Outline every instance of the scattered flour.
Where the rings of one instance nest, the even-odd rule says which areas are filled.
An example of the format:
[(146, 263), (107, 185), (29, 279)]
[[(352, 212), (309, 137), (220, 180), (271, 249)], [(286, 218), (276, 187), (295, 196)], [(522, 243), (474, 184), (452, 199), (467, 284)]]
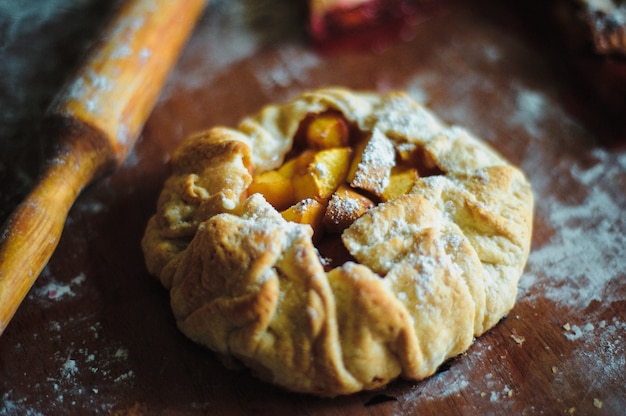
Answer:
[(53, 279), (51, 279), (44, 285), (35, 289), (35, 294), (40, 297), (55, 300), (61, 299), (67, 296), (74, 297), (75, 295), (73, 288), (81, 285), (85, 281), (86, 277), (83, 273), (81, 273), (71, 280), (69, 284), (62, 284)]
[(127, 349), (123, 348), (118, 348), (114, 355), (115, 358), (122, 359), (128, 359), (128, 355), (129, 353)]
[(97, 214), (105, 212), (109, 209), (109, 206), (102, 202), (94, 199), (90, 193), (89, 195), (80, 199), (76, 205), (78, 209), (84, 212), (91, 214)]
[[(197, 33), (191, 38), (186, 47), (185, 54), (201, 58), (201, 62), (195, 62), (190, 66), (185, 66), (183, 61), (173, 70), (172, 79), (176, 80), (175, 87), (190, 90), (198, 89), (209, 84), (211, 80), (232, 64), (253, 54), (259, 47), (257, 37), (248, 24), (245, 18), (246, 14), (243, 2), (219, 1), (211, 1), (205, 14), (206, 22), (196, 28)], [(160, 100), (167, 99), (175, 86), (171, 82), (162, 93)]]
[[(626, 199), (622, 191), (626, 185), (626, 154), (624, 150), (605, 149), (592, 142), (585, 131), (542, 94), (518, 86), (517, 110), (511, 121), (513, 127), (522, 128), (530, 139), (521, 166), (528, 175), (536, 195), (536, 220), (551, 232), (531, 250), (526, 269), (520, 283), (520, 302), (533, 303), (541, 297), (580, 316), (594, 300), (605, 306), (624, 299), (626, 244), (626, 215)], [(597, 321), (563, 325), (563, 338), (572, 344), (573, 352), (564, 357), (562, 362), (552, 368), (555, 378), (552, 384), (555, 397), (563, 397), (572, 408), (605, 405), (621, 406), (619, 397), (598, 397), (605, 386), (623, 378), (623, 372), (626, 367), (626, 323), (618, 315), (606, 320)], [(578, 142), (592, 147), (591, 156), (583, 160), (580, 150), (570, 145)], [(578, 389), (571, 385), (573, 378), (587, 387), (587, 394), (581, 397), (570, 395)], [(553, 131), (545, 121), (549, 118), (563, 120)], [(580, 136), (578, 141), (568, 143), (563, 141), (564, 134)]]
[(13, 398), (13, 390), (9, 390), (0, 397), (0, 416), (44, 416), (43, 414), (33, 409), (24, 407), (24, 403), (27, 399), (17, 399)]
[[(564, 329), (564, 337), (573, 345), (573, 352), (565, 358), (563, 362), (559, 363), (552, 386), (556, 396), (568, 399), (568, 403), (575, 407), (580, 407), (581, 403), (588, 402), (597, 407), (599, 403), (616, 408), (624, 405), (624, 397), (600, 397), (603, 387), (614, 383), (623, 378), (623, 373), (626, 366), (626, 322), (618, 317), (613, 317), (607, 320), (602, 320), (596, 325), (586, 324), (582, 326), (572, 325), (568, 329)], [(571, 392), (576, 391), (572, 386), (572, 374), (576, 374), (576, 382), (587, 386), (586, 394), (582, 396), (572, 396)]]
[(114, 379), (114, 382), (117, 383), (128, 380), (134, 378), (134, 372), (133, 370), (129, 370), (128, 372), (122, 374)]
[(60, 372), (62, 377), (66, 379), (68, 379), (72, 377), (78, 372), (78, 368), (76, 362), (76, 360), (72, 359), (71, 359), (69, 355), (67, 359), (61, 368)]
[[(444, 371), (436, 374), (417, 385), (399, 398), (400, 407), (406, 402), (407, 410), (414, 411), (414, 405), (416, 401), (438, 401), (450, 397), (473, 397), (467, 403), (473, 403), (477, 400), (482, 400), (486, 403), (495, 404), (502, 411), (513, 405), (514, 401), (509, 401), (515, 393), (515, 387), (510, 386), (502, 375), (491, 372), (485, 373), (482, 379), (473, 378), (472, 373), (481, 374), (485, 372), (484, 362), (488, 362), (488, 355), (492, 353), (492, 345), (483, 344), (479, 338), (475, 343), (471, 350), (463, 360), (469, 367), (461, 371), (456, 371), (454, 366), (448, 371)], [(467, 410), (461, 406), (458, 411), (471, 413), (475, 412), (475, 408), (468, 406)], [(527, 409), (523, 414), (536, 414), (531, 409)]]
[[(171, 79), (175, 81), (167, 84), (159, 99), (160, 103), (167, 100), (175, 90), (184, 89), (192, 91), (204, 88), (235, 64), (253, 56), (264, 47), (264, 39), (258, 34), (268, 32), (268, 22), (279, 20), (283, 23), (275, 25), (277, 29), (284, 27), (284, 19), (291, 19), (298, 24), (289, 13), (297, 12), (297, 7), (280, 5), (272, 8), (263, 7), (263, 3), (247, 2), (218, 0), (210, 2), (200, 25), (186, 46), (183, 58), (172, 72)], [(314, 52), (292, 45), (281, 44), (269, 61), (264, 61), (261, 57), (254, 62), (254, 71), (250, 75), (256, 77), (261, 87), (274, 97), (275, 101), (281, 101), (291, 97), (295, 89), (307, 84), (310, 70), (320, 65), (320, 58)], [(186, 60), (184, 56), (193, 56), (195, 59)], [(259, 24), (264, 25), (263, 30), (254, 26)]]
[(532, 137), (536, 137), (540, 135), (540, 123), (543, 121), (546, 108), (548, 104), (544, 96), (538, 92), (528, 89), (521, 88), (518, 90), (517, 101), (517, 110), (515, 114), (513, 114), (512, 123), (522, 125)]
[(617, 293), (605, 293), (605, 286), (614, 279), (624, 278), (625, 273), (623, 260), (626, 256), (626, 237), (622, 231), (626, 225), (622, 214), (623, 210), (615, 202), (610, 194), (598, 187), (592, 187), (589, 196), (580, 205), (566, 205), (549, 196), (544, 202), (544, 214), (556, 231), (547, 244), (534, 250), (530, 255), (528, 267), (528, 277), (522, 281), (524, 291), (529, 291), (531, 287), (539, 285), (543, 290), (544, 296), (557, 303), (583, 310), (592, 300), (613, 301), (612, 295)]
[[(27, 391), (10, 389), (0, 393), (0, 416), (41, 415), (37, 409), (46, 409), (47, 414), (66, 414), (69, 409), (79, 410), (73, 408), (78, 402), (89, 407), (83, 410), (97, 414), (108, 414), (116, 403), (116, 399), (108, 394), (111, 385), (115, 384), (121, 388), (131, 386), (135, 381), (131, 352), (123, 345), (113, 340), (103, 340), (102, 347), (97, 350), (92, 350), (84, 345), (93, 345), (92, 341), (101, 339), (102, 325), (98, 323), (90, 326), (91, 340), (76, 341), (67, 342), (56, 336), (46, 337), (46, 341), (59, 346), (59, 350), (45, 360), (47, 378), (30, 380)], [(54, 321), (49, 324), (50, 331), (57, 334), (71, 333), (76, 326), (84, 324), (87, 317), (78, 316), (65, 319), (61, 322)], [(43, 337), (33, 332), (31, 343), (41, 342)], [(89, 386), (84, 385), (85, 372), (91, 373)], [(21, 345), (17, 344), (14, 348), (16, 358), (20, 355)], [(38, 357), (32, 357), (36, 361)]]
[[(274, 91), (278, 88), (297, 87), (306, 84), (308, 77), (309, 71), (313, 68), (317, 67), (320, 61), (318, 56), (311, 52), (303, 51), (301, 49), (293, 47), (287, 47), (279, 51), (275, 59), (268, 65), (261, 66), (254, 72), (262, 87), (269, 92)], [(292, 90), (288, 90), (284, 98), (293, 95)]]
[[(593, 161), (582, 162), (572, 150), (548, 142), (551, 137), (558, 137), (553, 131), (547, 131), (543, 123), (545, 117), (562, 117), (564, 126), (578, 134), (584, 134), (566, 115), (555, 113), (560, 110), (539, 93), (520, 88), (518, 96), (518, 113), (513, 117), (513, 121), (526, 129), (531, 138), (544, 137), (543, 141), (531, 139), (522, 167), (528, 175), (536, 194), (536, 218), (553, 231), (546, 242), (531, 250), (526, 272), (521, 281), (521, 300), (530, 302), (537, 296), (542, 296), (558, 304), (578, 310), (585, 309), (592, 300), (610, 302), (619, 299), (619, 292), (605, 290), (610, 283), (625, 278), (624, 261), (626, 257), (626, 217), (622, 214), (626, 209), (626, 201), (619, 183), (626, 184), (626, 153), (596, 147), (592, 152)], [(550, 152), (560, 152), (552, 158), (568, 161), (555, 165), (549, 158)], [(569, 201), (567, 196), (583, 193), (583, 198)]]

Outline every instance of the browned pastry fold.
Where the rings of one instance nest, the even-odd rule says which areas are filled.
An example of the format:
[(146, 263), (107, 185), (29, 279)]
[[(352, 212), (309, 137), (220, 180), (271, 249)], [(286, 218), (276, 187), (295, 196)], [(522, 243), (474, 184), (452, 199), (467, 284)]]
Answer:
[[(216, 128), (187, 139), (172, 157), (173, 173), (164, 185), (156, 213), (150, 220), (142, 243), (148, 268), (170, 292), (172, 308), (181, 332), (220, 355), (246, 364), (261, 378), (291, 390), (325, 396), (335, 396), (379, 387), (398, 377), (416, 380), (431, 376), (444, 361), (465, 351), (475, 338), (497, 323), (514, 306), (517, 284), (528, 256), (532, 226), (533, 199), (530, 186), (523, 173), (483, 142), (462, 128), (446, 126), (426, 109), (399, 91), (383, 95), (330, 87), (304, 93), (285, 104), (266, 106), (258, 115), (244, 119), (237, 129)], [(372, 207), (343, 231), (340, 238), (352, 258), (329, 270), (314, 243), (312, 227), (288, 221), (259, 193), (248, 195), (247, 189), (256, 174), (279, 167), (291, 151), (302, 119), (329, 110), (338, 112), (363, 135), (375, 132), (389, 140), (398, 154), (415, 149), (426, 155), (433, 175), (419, 177), (407, 193)]]

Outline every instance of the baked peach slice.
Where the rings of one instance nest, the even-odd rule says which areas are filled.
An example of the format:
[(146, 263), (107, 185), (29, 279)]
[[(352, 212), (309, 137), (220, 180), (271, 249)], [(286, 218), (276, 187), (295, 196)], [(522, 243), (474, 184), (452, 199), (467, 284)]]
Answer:
[(321, 150), (314, 153), (313, 156), (303, 169), (295, 169), (293, 183), (296, 200), (301, 200), (312, 198), (319, 200), (325, 200), (329, 198), (342, 182), (344, 182), (350, 165), (352, 150), (350, 147), (340, 147)]
[(389, 201), (409, 192), (420, 176), (417, 169), (411, 167), (397, 166), (391, 170), (388, 184), (383, 191), (380, 199), (384, 202)]
[(375, 205), (373, 201), (355, 190), (346, 185), (341, 185), (333, 194), (328, 202), (323, 221), (325, 228), (328, 232), (340, 233)]
[(248, 194), (258, 193), (262, 194), (268, 202), (278, 210), (283, 210), (296, 202), (294, 195), (294, 188), (290, 177), (286, 176), (275, 170), (271, 170), (256, 175), (248, 188)]
[(349, 145), (349, 130), (348, 125), (344, 118), (340, 114), (332, 112), (326, 112), (321, 114), (316, 115), (309, 123), (306, 130), (306, 140), (309, 148), (314, 149), (323, 149), (344, 147)]
[(312, 198), (308, 198), (298, 202), (280, 213), (285, 220), (302, 224), (308, 224), (313, 228), (314, 236), (317, 238), (321, 237), (322, 231), (322, 222), (326, 208), (325, 203)]
[(380, 197), (388, 184), (392, 167), (395, 165), (395, 150), (392, 142), (380, 131), (374, 130), (368, 139), (359, 143), (356, 147), (356, 152), (351, 164), (347, 179), (350, 186), (370, 192), (376, 196)]

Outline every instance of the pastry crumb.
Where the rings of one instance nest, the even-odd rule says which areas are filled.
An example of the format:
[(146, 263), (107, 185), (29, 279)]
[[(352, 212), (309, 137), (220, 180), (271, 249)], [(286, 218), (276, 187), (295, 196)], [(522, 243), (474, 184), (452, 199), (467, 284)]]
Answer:
[(517, 333), (515, 329), (513, 329), (511, 334), (510, 336), (518, 345), (522, 346), (523, 342), (525, 341), (525, 337), (522, 336)]
[(563, 329), (567, 330), (565, 331), (569, 331), (571, 330), (571, 326), (570, 323), (566, 323), (563, 325)]
[(594, 408), (595, 407), (599, 409), (602, 408), (603, 402), (597, 398), (594, 398), (593, 401)]

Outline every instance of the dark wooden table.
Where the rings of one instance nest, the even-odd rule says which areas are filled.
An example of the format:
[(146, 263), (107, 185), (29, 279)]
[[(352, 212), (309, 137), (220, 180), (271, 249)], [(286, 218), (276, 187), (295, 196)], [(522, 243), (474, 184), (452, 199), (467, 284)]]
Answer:
[[(0, 340), (0, 415), (44, 414), (285, 415), (513, 414), (518, 415), (626, 415), (626, 138), (614, 136), (606, 143), (601, 101), (585, 98), (560, 48), (542, 40), (528, 17), (496, 1), (450, 6), (413, 28), (402, 41), (369, 50), (350, 50), (328, 53), (313, 49), (305, 33), (303, 9), (297, 2), (219, 1), (212, 1), (146, 126), (138, 145), (121, 169), (88, 187), (73, 207), (58, 249)], [(504, 321), (475, 342), (468, 352), (446, 364), (439, 373), (420, 383), (397, 381), (383, 390), (325, 400), (286, 392), (252, 378), (248, 373), (228, 371), (210, 354), (180, 335), (169, 311), (167, 293), (146, 273), (139, 242), (168, 170), (168, 158), (187, 134), (218, 124), (230, 125), (269, 102), (285, 100), (305, 89), (339, 84), (358, 89), (405, 89), (451, 123), (464, 125), (489, 142), (529, 175), (536, 197), (533, 249), (519, 286), (518, 304)], [(4, 220), (34, 182), (45, 144), (39, 122), (44, 110), (111, 9), (110, 1), (69, 2), (65, 9), (43, 0), (22, 3), (13, 0), (0, 8), (0, 220)]]

